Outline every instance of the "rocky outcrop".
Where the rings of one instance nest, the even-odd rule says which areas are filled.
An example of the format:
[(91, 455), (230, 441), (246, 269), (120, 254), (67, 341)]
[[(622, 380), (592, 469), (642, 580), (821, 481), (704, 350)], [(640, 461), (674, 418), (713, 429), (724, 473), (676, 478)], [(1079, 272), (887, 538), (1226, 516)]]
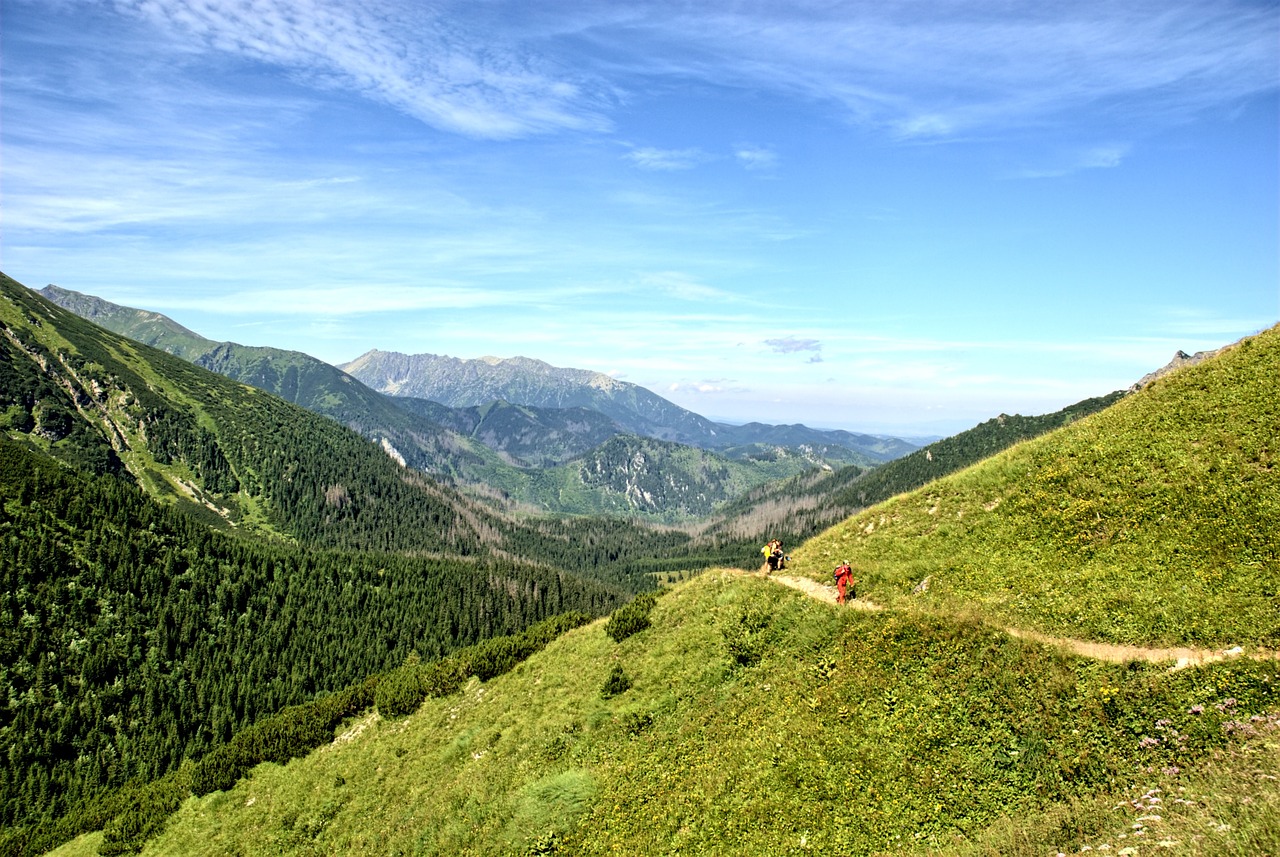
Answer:
[(1135, 392), (1141, 390), (1160, 378), (1170, 373), (1186, 366), (1194, 365), (1221, 353), (1224, 349), (1220, 348), (1210, 351), (1201, 351), (1191, 355), (1181, 350), (1177, 351), (1169, 363), (1159, 369), (1145, 375), (1129, 388), (1129, 392)]

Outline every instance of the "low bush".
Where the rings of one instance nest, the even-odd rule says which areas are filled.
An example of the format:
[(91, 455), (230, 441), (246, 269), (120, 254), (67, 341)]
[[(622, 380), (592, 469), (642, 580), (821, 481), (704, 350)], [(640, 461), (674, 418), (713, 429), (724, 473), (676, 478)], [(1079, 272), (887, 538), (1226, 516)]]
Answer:
[(601, 688), (601, 696), (607, 699), (620, 695), (629, 689), (632, 683), (620, 664), (614, 664), (610, 673)]
[(98, 852), (103, 857), (138, 853), (149, 838), (159, 833), (168, 819), (190, 792), (192, 768), (188, 763), (181, 769), (139, 789), (122, 812), (105, 825), (103, 839)]
[(590, 615), (577, 611), (571, 611), (540, 622), (517, 634), (494, 638), (457, 651), (444, 658), (425, 665), (412, 661), (386, 675), (379, 687), (376, 703), (379, 713), (386, 717), (402, 716), (413, 712), (429, 697), (439, 698), (456, 692), (470, 675), (485, 681), (506, 673), (564, 633), (593, 620)]
[(606, 632), (615, 642), (619, 642), (649, 627), (650, 623), (649, 616), (662, 590), (656, 590), (639, 595), (612, 613), (605, 628)]
[(769, 613), (759, 607), (746, 607), (739, 611), (735, 620), (726, 624), (721, 630), (727, 650), (734, 663), (739, 666), (753, 666), (761, 660), (766, 647), (766, 637), (772, 618)]

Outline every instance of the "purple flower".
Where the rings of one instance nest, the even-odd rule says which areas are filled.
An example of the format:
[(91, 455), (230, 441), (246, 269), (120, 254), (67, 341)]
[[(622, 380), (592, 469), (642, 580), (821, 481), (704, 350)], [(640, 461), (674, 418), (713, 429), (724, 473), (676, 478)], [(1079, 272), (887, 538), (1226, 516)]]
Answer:
[(1204, 710), (1204, 706), (1198, 704), (1191, 707), (1188, 711), (1188, 713), (1196, 715), (1202, 714)]

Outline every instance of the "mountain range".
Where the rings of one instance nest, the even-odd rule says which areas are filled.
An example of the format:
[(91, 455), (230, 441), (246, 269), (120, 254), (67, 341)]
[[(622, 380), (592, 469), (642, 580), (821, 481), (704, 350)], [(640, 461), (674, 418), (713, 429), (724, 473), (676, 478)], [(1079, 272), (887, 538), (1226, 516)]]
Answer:
[(631, 434), (718, 450), (755, 444), (789, 447), (808, 446), (821, 449), (839, 446), (864, 456), (862, 464), (872, 464), (893, 459), (910, 451), (918, 445), (899, 438), (854, 433), (841, 430), (819, 430), (800, 425), (771, 425), (755, 422), (739, 425), (715, 422), (680, 407), (642, 387), (598, 372), (554, 367), (544, 362), (524, 357), (464, 359), (428, 354), (409, 355), (374, 350), (338, 367), (374, 389), (391, 395), (417, 397), (456, 407), (478, 406), (497, 400), (550, 408), (586, 408), (610, 417)]
[[(530, 519), (504, 514), (396, 462), (382, 446), (329, 419), (88, 323), (7, 279), (0, 282), (0, 671), (0, 853), (141, 854), (878, 854), (1268, 854), (1280, 849), (1280, 619), (1280, 483), (1274, 461), (1280, 429), (1280, 327), (1143, 385), (1043, 417), (1003, 416), (803, 499), (861, 507), (793, 544), (786, 575), (749, 574), (752, 555), (707, 571), (710, 544), (735, 538), (715, 525), (698, 535), (610, 518)], [(600, 475), (646, 491), (648, 471), (630, 466), (637, 449), (623, 445)], [(856, 601), (836, 605), (830, 570), (844, 560), (855, 567)], [(671, 442), (620, 435), (609, 444)]]
[[(791, 426), (730, 426), (711, 422), (637, 386), (583, 370), (560, 369), (529, 359), (464, 361), (421, 355), (410, 357), (373, 352), (345, 367), (368, 378), (390, 371), (396, 380), (377, 383), (398, 395), (421, 389), (435, 398), (379, 394), (355, 375), (299, 352), (207, 340), (161, 314), (122, 306), (50, 285), (40, 295), (92, 322), (333, 418), (380, 443), (411, 467), (454, 482), (489, 499), (542, 512), (640, 514), (674, 522), (706, 514), (717, 505), (751, 487), (809, 469), (878, 464), (917, 447), (900, 439)], [(641, 472), (663, 471), (662, 482), (617, 472), (605, 480), (599, 474), (618, 461), (621, 447), (632, 450)]]

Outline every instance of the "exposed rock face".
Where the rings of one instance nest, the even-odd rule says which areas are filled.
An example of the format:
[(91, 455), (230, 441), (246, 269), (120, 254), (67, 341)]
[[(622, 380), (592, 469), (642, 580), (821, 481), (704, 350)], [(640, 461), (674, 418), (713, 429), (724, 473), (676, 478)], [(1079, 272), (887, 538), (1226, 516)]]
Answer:
[(383, 394), (422, 398), (456, 408), (482, 406), (498, 400), (517, 405), (544, 408), (586, 408), (608, 416), (627, 431), (649, 437), (704, 446), (716, 435), (716, 424), (642, 388), (598, 372), (558, 367), (526, 357), (464, 359), (428, 354), (411, 355), (373, 350), (338, 368)]
[(1220, 348), (1210, 351), (1203, 351), (1190, 355), (1179, 349), (1168, 364), (1144, 376), (1129, 388), (1129, 392), (1135, 392), (1144, 388), (1160, 378), (1176, 370), (1186, 366), (1194, 365), (1221, 353), (1224, 349)]
[(375, 390), (394, 396), (420, 398), (455, 408), (481, 407), (495, 401), (539, 408), (581, 408), (601, 413), (628, 433), (710, 449), (725, 449), (753, 444), (787, 448), (837, 446), (862, 456), (861, 463), (876, 464), (906, 455), (918, 446), (902, 439), (831, 430), (812, 429), (802, 425), (770, 425), (754, 422), (739, 426), (714, 422), (679, 406), (642, 387), (588, 370), (557, 367), (526, 357), (463, 359), (431, 354), (410, 355), (373, 350), (338, 368)]

